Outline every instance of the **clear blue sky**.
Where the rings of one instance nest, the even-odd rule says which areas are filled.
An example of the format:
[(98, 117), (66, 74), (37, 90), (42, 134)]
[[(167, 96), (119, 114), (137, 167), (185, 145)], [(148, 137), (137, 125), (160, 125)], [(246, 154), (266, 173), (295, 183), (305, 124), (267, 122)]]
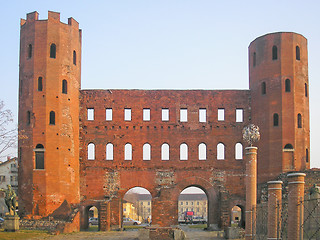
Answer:
[(17, 114), (19, 56), (19, 27), (20, 18), (25, 18), (27, 12), (38, 11), (41, 19), (46, 19), (48, 10), (61, 12), (61, 20), (66, 23), (68, 17), (73, 17), (78, 21), (83, 32), (82, 51), (82, 88), (123, 89), (131, 89), (136, 88), (151, 89), (248, 89), (248, 45), (257, 37), (271, 32), (290, 31), (300, 33), (308, 39), (309, 51), (310, 110), (311, 118), (311, 167), (320, 167), (320, 126), (316, 123), (320, 116), (319, 106), (320, 100), (320, 67), (320, 27), (319, 1), (284, 0), (280, 1), (224, 1), (202, 0), (172, 0), (152, 1), (148, 0), (78, 1), (31, 1), (1, 1), (0, 43), (1, 49), (0, 67), (1, 77), (1, 96), (7, 107)]

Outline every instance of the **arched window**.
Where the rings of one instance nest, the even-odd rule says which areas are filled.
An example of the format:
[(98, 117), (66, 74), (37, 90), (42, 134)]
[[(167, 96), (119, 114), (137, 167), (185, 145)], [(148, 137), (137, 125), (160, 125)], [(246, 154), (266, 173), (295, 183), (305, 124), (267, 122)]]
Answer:
[(51, 111), (49, 117), (49, 124), (51, 125), (55, 125), (55, 112), (53, 111)]
[(106, 146), (106, 160), (113, 160), (113, 145), (112, 143), (108, 143)]
[(288, 150), (289, 149), (293, 149), (293, 148), (292, 144), (286, 144), (284, 148), (284, 149)]
[(253, 67), (257, 66), (256, 65), (256, 52), (254, 52), (253, 55)]
[(290, 92), (291, 90), (291, 86), (290, 79), (286, 79), (285, 82), (285, 92)]
[(200, 143), (198, 147), (198, 152), (199, 160), (204, 160), (208, 159), (206, 157), (206, 144), (204, 143)]
[(300, 60), (300, 47), (298, 46), (296, 46), (296, 60)]
[(306, 82), (305, 85), (305, 97), (308, 97), (308, 86)]
[(64, 80), (62, 82), (62, 93), (67, 94), (67, 82), (68, 81)]
[(278, 47), (274, 46), (272, 48), (272, 60), (277, 60), (278, 56), (277, 48)]
[(266, 93), (266, 84), (267, 83), (263, 82), (261, 84), (261, 91), (262, 95), (265, 95)]
[(76, 65), (76, 51), (74, 49), (73, 54), (73, 64)]
[(219, 143), (217, 146), (217, 160), (224, 160), (225, 158), (225, 145), (223, 143)]
[(42, 77), (39, 77), (38, 80), (38, 91), (42, 91), (43, 90), (43, 86)]
[(169, 144), (165, 143), (163, 145), (162, 143), (161, 150), (161, 159), (164, 160), (169, 160), (169, 154), (170, 156), (169, 150), (170, 152), (169, 148), (170, 150)]
[(27, 111), (27, 125), (30, 125), (31, 121), (31, 112), (29, 111)]
[(30, 43), (28, 46), (28, 58), (30, 59), (32, 56), (32, 46)]
[(44, 154), (45, 150), (42, 144), (37, 144), (35, 150), (34, 148), (35, 156), (35, 169), (44, 169)]
[(180, 145), (180, 160), (188, 160), (188, 148), (187, 144), (183, 143)]
[(125, 146), (125, 160), (132, 160), (132, 145), (129, 143), (128, 142)]
[(151, 145), (147, 143), (146, 142), (143, 146), (143, 160), (151, 160)]
[(56, 58), (56, 46), (53, 42), (53, 44), (51, 44), (50, 49), (50, 58)]
[(302, 117), (300, 113), (299, 113), (297, 117), (298, 128), (302, 128)]
[(309, 162), (309, 153), (307, 148), (306, 151), (306, 162)]
[(243, 159), (243, 147), (241, 143), (237, 143), (235, 146), (235, 158), (236, 160), (240, 160)]
[(87, 149), (87, 154), (88, 160), (94, 160), (95, 158), (95, 144), (93, 143), (89, 143)]
[(274, 113), (273, 118), (273, 126), (279, 126), (279, 115), (276, 113)]

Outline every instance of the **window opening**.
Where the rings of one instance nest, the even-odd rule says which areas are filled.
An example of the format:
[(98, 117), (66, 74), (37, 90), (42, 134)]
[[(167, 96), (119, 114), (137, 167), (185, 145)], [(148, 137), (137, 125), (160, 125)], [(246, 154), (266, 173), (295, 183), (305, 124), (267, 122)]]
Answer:
[(143, 145), (143, 160), (151, 160), (151, 145), (147, 143)]
[(64, 80), (62, 82), (62, 93), (67, 94), (67, 82), (68, 81)]
[(76, 51), (74, 49), (73, 54), (73, 64), (76, 65)]
[(131, 121), (131, 109), (129, 108), (125, 108), (124, 111), (124, 120), (127, 121)]
[(218, 121), (224, 121), (225, 119), (225, 109), (218, 109)]
[(273, 126), (279, 126), (279, 115), (276, 113), (274, 113), (273, 118)]
[(50, 126), (51, 125), (55, 125), (55, 112), (53, 111), (51, 111), (49, 115), (50, 120), (49, 121)]
[(91, 121), (94, 120), (94, 108), (88, 108), (87, 111), (87, 120)]
[(53, 42), (53, 44), (51, 44), (50, 49), (50, 58), (56, 58), (56, 46)]
[(224, 160), (225, 158), (225, 145), (223, 143), (219, 143), (217, 146), (217, 160)]
[(188, 160), (188, 148), (187, 144), (183, 143), (180, 145), (180, 160)]
[(187, 122), (187, 109), (180, 109), (180, 122)]
[(206, 122), (206, 109), (199, 109), (199, 122)]
[(277, 48), (278, 47), (274, 46), (272, 48), (272, 60), (277, 60), (278, 56)]
[(306, 151), (306, 162), (309, 162), (309, 153), (307, 148)]
[(32, 56), (32, 46), (30, 43), (28, 46), (28, 58), (30, 59)]
[(243, 158), (243, 147), (241, 143), (237, 143), (235, 146), (235, 159), (238, 160), (242, 160)]
[(300, 60), (300, 47), (298, 46), (296, 46), (296, 60)]
[(206, 148), (206, 144), (204, 143), (200, 143), (198, 147), (198, 150), (199, 160), (205, 160), (207, 159), (206, 152), (207, 151)]
[(262, 95), (265, 95), (266, 93), (266, 84), (267, 83), (263, 82), (261, 84), (261, 89)]
[(298, 122), (298, 128), (302, 128), (302, 117), (300, 113), (299, 113), (297, 117), (298, 119), (297, 118)]
[(143, 121), (150, 121), (150, 109), (143, 109)]
[(305, 85), (305, 97), (308, 97), (308, 86), (306, 82)]
[(286, 79), (285, 82), (285, 92), (290, 92), (291, 90), (291, 86), (290, 79)]
[(165, 108), (163, 108), (162, 111), (162, 121), (169, 121), (169, 109)]
[(37, 144), (36, 148), (35, 149), (35, 169), (44, 169), (44, 154), (45, 150), (42, 144)]
[(243, 109), (236, 109), (236, 122), (243, 122)]
[(112, 143), (108, 143), (106, 146), (106, 160), (113, 160), (113, 145)]
[(106, 111), (106, 121), (112, 121), (112, 108), (107, 108)]
[(43, 86), (42, 77), (39, 77), (38, 80), (38, 91), (42, 91), (43, 90)]
[(169, 151), (170, 151), (169, 148), (170, 150), (169, 144), (165, 143), (163, 145), (162, 143), (161, 150), (161, 159), (164, 160), (169, 160), (169, 154), (170, 156)]
[(87, 154), (88, 160), (94, 160), (95, 158), (95, 144), (93, 143), (89, 143), (88, 146), (87, 150)]
[(256, 65), (256, 52), (254, 52), (253, 55), (253, 67), (257, 66)]
[(125, 160), (132, 160), (132, 145), (129, 143), (128, 142), (125, 146)]
[(285, 149), (293, 149), (293, 148), (292, 144), (286, 144), (284, 148)]

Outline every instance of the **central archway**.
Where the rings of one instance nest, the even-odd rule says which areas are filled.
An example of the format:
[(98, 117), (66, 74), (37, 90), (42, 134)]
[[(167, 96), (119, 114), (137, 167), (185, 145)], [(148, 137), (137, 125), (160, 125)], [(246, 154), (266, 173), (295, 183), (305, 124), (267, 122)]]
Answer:
[(128, 190), (125, 194), (123, 198), (123, 213), (122, 226), (125, 228), (129, 228), (129, 226), (145, 226), (150, 225), (152, 220), (151, 215), (152, 211), (152, 197), (150, 193), (147, 189), (140, 187), (135, 187)]
[(187, 224), (198, 225), (197, 228), (206, 228), (208, 220), (208, 199), (206, 194), (203, 190), (198, 187), (191, 186), (184, 189), (180, 194), (178, 201), (178, 224)]

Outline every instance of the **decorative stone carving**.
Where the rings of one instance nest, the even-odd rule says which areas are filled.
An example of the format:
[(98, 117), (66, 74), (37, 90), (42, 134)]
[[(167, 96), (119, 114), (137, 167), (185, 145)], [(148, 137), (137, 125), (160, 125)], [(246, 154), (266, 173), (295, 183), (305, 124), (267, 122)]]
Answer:
[(255, 124), (249, 124), (248, 126), (244, 127), (243, 132), (242, 130), (243, 136), (243, 140), (246, 141), (251, 147), (253, 142), (258, 142), (260, 139), (259, 127), (254, 125)]

